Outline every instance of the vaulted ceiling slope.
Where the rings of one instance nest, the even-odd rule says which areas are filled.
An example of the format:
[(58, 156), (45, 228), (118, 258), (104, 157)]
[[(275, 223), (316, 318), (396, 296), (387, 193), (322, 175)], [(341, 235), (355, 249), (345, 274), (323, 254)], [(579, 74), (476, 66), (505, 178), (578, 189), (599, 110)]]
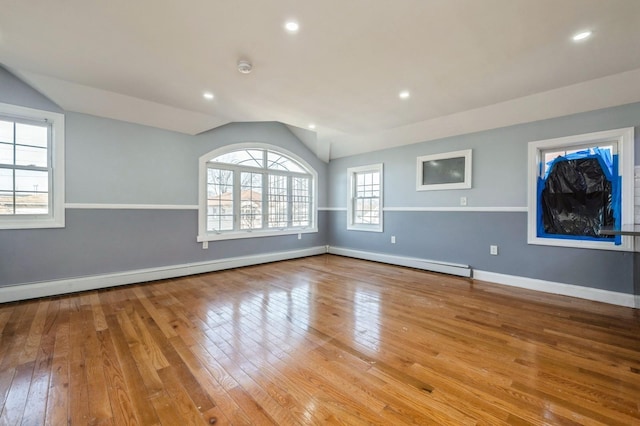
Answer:
[[(81, 112), (194, 134), (231, 122), (254, 121), (279, 121), (288, 125), (322, 160), (491, 128), (640, 101), (640, 0), (333, 0), (311, 1), (287, 0), (182, 1), (164, 0), (57, 1), (31, 0), (0, 0), (0, 63), (67, 110)], [(242, 59), (250, 61), (254, 69), (248, 74), (238, 73), (237, 62)], [(586, 29), (593, 33), (590, 38), (575, 43), (571, 36)], [(295, 34), (283, 28), (290, 19), (300, 24)], [(212, 101), (202, 98), (205, 91), (214, 94)], [(398, 93), (409, 90), (410, 96), (402, 100)]]

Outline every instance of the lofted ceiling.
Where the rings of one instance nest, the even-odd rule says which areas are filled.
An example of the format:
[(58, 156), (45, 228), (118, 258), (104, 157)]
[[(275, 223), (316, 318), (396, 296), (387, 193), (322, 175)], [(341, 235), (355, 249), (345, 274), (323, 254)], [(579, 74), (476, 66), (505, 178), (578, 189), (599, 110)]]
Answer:
[[(323, 160), (481, 130), (640, 101), (640, 0), (249, 0), (123, 0), (97, 1), (75, 0), (0, 0), (0, 63), (68, 111), (75, 111), (148, 125), (194, 135), (230, 122), (255, 121), (278, 121), (284, 123)], [(251, 74), (238, 73), (237, 64), (241, 58), (252, 62)], [(591, 38), (574, 43), (571, 36), (583, 30), (592, 30)], [(291, 34), (283, 27), (288, 20), (299, 22), (299, 31)], [(215, 95), (213, 101), (202, 98), (207, 90)], [(405, 89), (411, 93), (406, 100), (397, 95)]]

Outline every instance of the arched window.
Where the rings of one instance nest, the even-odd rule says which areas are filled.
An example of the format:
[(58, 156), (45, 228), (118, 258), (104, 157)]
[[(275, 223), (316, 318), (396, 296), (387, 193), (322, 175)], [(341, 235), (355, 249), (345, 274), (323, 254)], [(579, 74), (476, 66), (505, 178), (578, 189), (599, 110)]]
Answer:
[(316, 197), (317, 173), (303, 160), (294, 155), (279, 148), (261, 144), (242, 144), (218, 149), (200, 157), (200, 182), (199, 229), (198, 242), (224, 239), (245, 238), (309, 232), (317, 232), (316, 219)]

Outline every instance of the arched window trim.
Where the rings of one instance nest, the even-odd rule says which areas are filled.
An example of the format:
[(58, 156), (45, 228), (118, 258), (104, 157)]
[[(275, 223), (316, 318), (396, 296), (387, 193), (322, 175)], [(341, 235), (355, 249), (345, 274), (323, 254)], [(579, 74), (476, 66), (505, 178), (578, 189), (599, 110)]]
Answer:
[[(197, 241), (202, 242), (233, 239), (288, 235), (318, 232), (317, 225), (317, 211), (318, 175), (315, 169), (306, 161), (294, 153), (275, 145), (248, 142), (229, 145), (215, 149), (199, 157), (199, 177), (198, 184), (199, 206), (198, 232)], [(311, 201), (310, 225), (305, 227), (291, 227), (280, 229), (264, 229), (238, 230), (219, 232), (207, 231), (207, 171), (210, 160), (231, 152), (246, 149), (258, 149), (271, 151), (290, 158), (303, 167), (311, 178)], [(231, 168), (251, 170), (261, 170), (257, 167), (247, 166), (238, 166), (226, 163), (219, 163), (222, 168)], [(265, 166), (262, 170), (268, 173), (274, 174), (301, 175), (300, 173), (283, 171), (275, 169), (269, 169)]]

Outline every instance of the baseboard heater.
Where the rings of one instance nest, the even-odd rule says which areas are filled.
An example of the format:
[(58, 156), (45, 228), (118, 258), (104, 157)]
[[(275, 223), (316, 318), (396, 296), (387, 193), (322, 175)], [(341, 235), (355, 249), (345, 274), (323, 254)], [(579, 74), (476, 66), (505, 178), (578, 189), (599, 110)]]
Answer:
[(328, 246), (327, 253), (356, 258), (403, 266), (430, 271), (471, 278), (473, 274), (472, 268), (468, 265), (430, 260), (426, 259), (386, 254), (350, 249), (338, 247)]

